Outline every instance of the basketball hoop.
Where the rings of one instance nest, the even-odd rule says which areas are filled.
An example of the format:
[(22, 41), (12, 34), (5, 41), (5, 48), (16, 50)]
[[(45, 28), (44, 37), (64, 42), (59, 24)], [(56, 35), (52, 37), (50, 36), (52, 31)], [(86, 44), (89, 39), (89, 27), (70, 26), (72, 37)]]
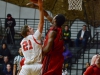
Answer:
[(69, 7), (68, 10), (78, 10), (82, 11), (82, 0), (68, 0)]

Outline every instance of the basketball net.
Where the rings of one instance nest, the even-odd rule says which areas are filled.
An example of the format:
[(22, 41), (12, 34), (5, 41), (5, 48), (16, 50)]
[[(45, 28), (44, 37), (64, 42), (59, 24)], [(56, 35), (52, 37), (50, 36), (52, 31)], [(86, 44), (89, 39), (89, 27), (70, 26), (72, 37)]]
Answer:
[(69, 7), (68, 10), (78, 10), (82, 11), (82, 0), (68, 0)]

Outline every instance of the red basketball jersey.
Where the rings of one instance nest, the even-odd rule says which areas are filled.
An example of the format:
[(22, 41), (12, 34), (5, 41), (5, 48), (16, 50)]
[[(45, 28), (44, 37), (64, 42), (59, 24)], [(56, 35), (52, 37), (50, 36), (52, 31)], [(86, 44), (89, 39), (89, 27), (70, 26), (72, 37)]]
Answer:
[(62, 29), (60, 27), (56, 28), (55, 27), (51, 27), (47, 34), (45, 39), (44, 42), (44, 46), (46, 46), (48, 41), (48, 36), (51, 30), (52, 31), (56, 31), (57, 33), (57, 35), (54, 41), (53, 46), (50, 51), (49, 53), (54, 53), (54, 52), (62, 54), (60, 53), (63, 53), (63, 47), (64, 43), (62, 39)]
[(48, 36), (51, 30), (52, 31), (56, 31), (57, 33), (57, 35), (54, 41), (53, 46), (50, 50), (46, 55), (44, 58), (43, 63), (43, 75), (55, 75), (53, 74), (57, 75), (61, 75), (62, 73), (62, 66), (64, 59), (63, 54), (62, 56), (63, 50), (63, 46), (64, 44), (62, 38), (61, 40), (62, 34), (62, 29), (61, 28), (57, 28), (51, 27), (47, 34), (44, 42), (44, 46), (46, 46), (48, 42), (48, 38), (49, 40)]

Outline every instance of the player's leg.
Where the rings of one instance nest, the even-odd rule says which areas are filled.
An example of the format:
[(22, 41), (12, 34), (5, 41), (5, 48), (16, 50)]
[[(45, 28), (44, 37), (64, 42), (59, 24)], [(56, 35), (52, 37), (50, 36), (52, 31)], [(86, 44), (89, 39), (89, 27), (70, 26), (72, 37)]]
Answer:
[(29, 66), (27, 65), (23, 65), (21, 70), (19, 74), (20, 75), (31, 75)]
[(34, 65), (30, 65), (31, 69), (32, 67), (31, 75), (42, 75), (42, 64), (36, 63)]

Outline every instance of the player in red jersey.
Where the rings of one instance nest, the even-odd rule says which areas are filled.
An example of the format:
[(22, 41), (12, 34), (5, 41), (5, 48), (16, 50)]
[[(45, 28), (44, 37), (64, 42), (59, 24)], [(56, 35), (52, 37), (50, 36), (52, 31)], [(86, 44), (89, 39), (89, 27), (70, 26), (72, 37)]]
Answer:
[(95, 56), (97, 57), (93, 56), (92, 60), (93, 58), (95, 60), (93, 64), (87, 68), (83, 75), (100, 75), (100, 55), (99, 54)]
[(50, 17), (46, 11), (44, 11), (44, 14), (47, 19), (52, 23), (52, 25), (49, 30), (46, 36), (44, 41), (43, 52), (44, 56), (43, 63), (43, 75), (62, 75), (62, 67), (64, 59), (63, 54), (62, 56), (63, 50), (63, 48), (64, 44), (62, 38), (62, 30), (61, 26), (63, 25), (65, 21), (65, 17), (61, 14), (56, 15), (54, 18)]

